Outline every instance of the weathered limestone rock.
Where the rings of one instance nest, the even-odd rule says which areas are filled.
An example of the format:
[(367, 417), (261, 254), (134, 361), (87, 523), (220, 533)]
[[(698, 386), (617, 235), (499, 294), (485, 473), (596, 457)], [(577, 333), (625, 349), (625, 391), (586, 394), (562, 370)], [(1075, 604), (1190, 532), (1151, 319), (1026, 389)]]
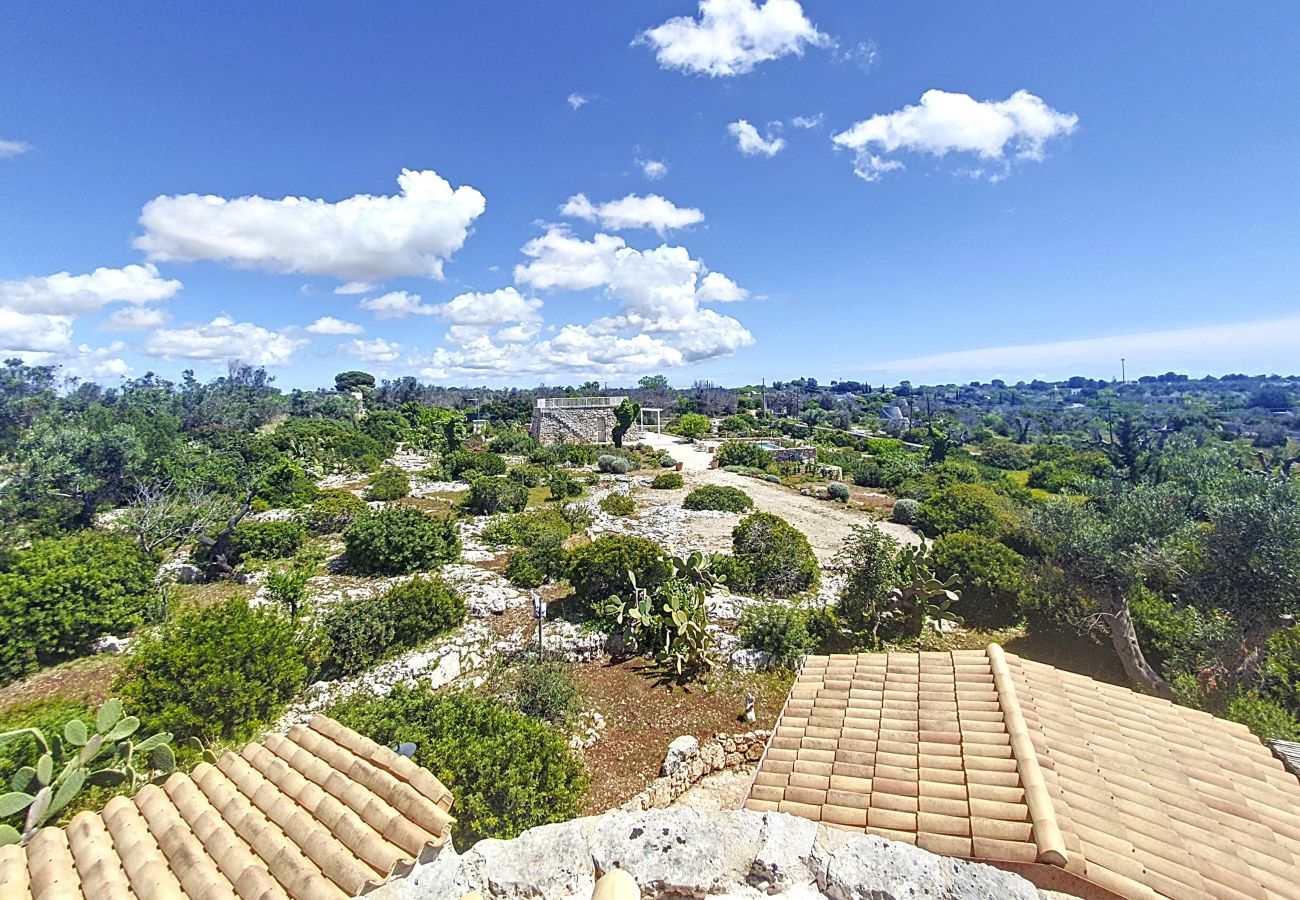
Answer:
[(1020, 876), (979, 864), (935, 855), (915, 847), (872, 836), (841, 831), (785, 814), (746, 811), (706, 812), (690, 809), (619, 811), (536, 828), (511, 841), (485, 840), (459, 856), (449, 844), (432, 860), (418, 865), (405, 878), (396, 878), (369, 895), (374, 900), (439, 900), (475, 890), (491, 900), (590, 898), (597, 877), (616, 868), (629, 873), (645, 898), (789, 898), (851, 900), (1040, 900), (1046, 897)]

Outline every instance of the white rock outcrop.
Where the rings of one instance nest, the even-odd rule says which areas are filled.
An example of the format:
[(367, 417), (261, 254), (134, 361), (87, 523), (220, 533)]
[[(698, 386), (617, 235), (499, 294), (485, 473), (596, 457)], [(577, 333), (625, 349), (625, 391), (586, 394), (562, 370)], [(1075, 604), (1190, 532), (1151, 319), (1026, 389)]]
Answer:
[(509, 841), (483, 840), (461, 856), (448, 843), (432, 861), (417, 865), (406, 877), (395, 879), (368, 895), (375, 900), (444, 900), (476, 890), (490, 900), (590, 898), (596, 878), (613, 868), (631, 874), (644, 898), (718, 898), (722, 900), (768, 897), (851, 900), (1039, 900), (1043, 895), (1025, 878), (988, 866), (940, 856), (909, 845), (870, 835), (849, 833), (786, 814), (744, 811), (710, 812), (682, 808), (636, 812), (613, 811), (602, 815), (534, 828)]

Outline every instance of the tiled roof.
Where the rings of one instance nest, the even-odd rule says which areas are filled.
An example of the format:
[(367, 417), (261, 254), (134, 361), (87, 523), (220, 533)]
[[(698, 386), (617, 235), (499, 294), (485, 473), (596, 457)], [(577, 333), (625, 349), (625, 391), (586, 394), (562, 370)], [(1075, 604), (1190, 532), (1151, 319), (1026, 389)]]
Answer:
[(938, 853), (986, 861), (1015, 870), (1041, 885), (1085, 896), (1135, 898), (1300, 898), (1300, 782), (1242, 725), (1006, 653), (996, 644), (983, 651), (810, 656), (794, 686), (760, 765), (746, 807), (793, 813), (836, 826), (905, 841)]
[(130, 897), (279, 900), (285, 898), (344, 900), (377, 886), (396, 869), (408, 867), (429, 848), (441, 845), (449, 834), (451, 795), (428, 770), (321, 715), (310, 722), (218, 758), (216, 765), (202, 763), (189, 774), (174, 774), (161, 786), (147, 786), (132, 798), (116, 797), (99, 813), (81, 812), (64, 828), (45, 827), (24, 847), (0, 847), (0, 898), (87, 898), (107, 900)]

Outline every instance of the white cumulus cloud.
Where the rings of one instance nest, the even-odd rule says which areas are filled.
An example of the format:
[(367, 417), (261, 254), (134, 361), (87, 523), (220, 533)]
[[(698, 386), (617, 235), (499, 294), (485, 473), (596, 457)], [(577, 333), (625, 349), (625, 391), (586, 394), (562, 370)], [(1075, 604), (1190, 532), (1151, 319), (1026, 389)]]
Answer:
[(73, 275), (65, 271), (47, 276), (31, 277), (0, 282), (0, 306), (20, 312), (72, 315), (96, 311), (111, 302), (125, 302), (141, 304), (170, 298), (182, 288), (181, 281), (162, 278), (154, 265), (132, 265), (117, 269), (101, 267), (88, 274)]
[(650, 180), (660, 180), (668, 174), (669, 168), (665, 162), (658, 160), (645, 160), (637, 158), (636, 163), (640, 168), (644, 177)]
[(332, 291), (336, 295), (357, 295), (371, 292), (377, 289), (377, 285), (371, 283), (358, 281), (351, 281), (337, 287)]
[(115, 310), (102, 325), (105, 329), (115, 331), (139, 331), (160, 327), (168, 322), (170, 317), (166, 311), (157, 307), (139, 306), (127, 306)]
[(23, 141), (11, 140), (0, 140), (0, 158), (12, 158), (23, 154), (33, 149), (31, 145)]
[(442, 279), (442, 263), (462, 247), (472, 223), (485, 210), (485, 198), (469, 185), (454, 188), (434, 171), (403, 170), (398, 179), (400, 193), (393, 196), (357, 195), (337, 202), (295, 197), (274, 199), (252, 196), (228, 199), (218, 196), (193, 194), (157, 197), (146, 204), (139, 220), (145, 231), (134, 243), (153, 260), (215, 260), (246, 268), (256, 268), (272, 272), (326, 275), (350, 281), (369, 282), (397, 276), (416, 276)]
[(178, 358), (211, 361), (243, 360), (251, 364), (266, 366), (284, 366), (290, 364), (295, 352), (308, 344), (309, 340), (289, 333), (272, 331), (247, 322), (236, 322), (227, 316), (219, 316), (209, 323), (185, 328), (155, 330), (145, 342), (143, 348), (146, 355), (168, 359)]
[(523, 296), (513, 286), (490, 292), (470, 292), (461, 294), (436, 308), (439, 316), (455, 325), (470, 326), (488, 326), (512, 323), (533, 323), (541, 321), (539, 311), (543, 304), (542, 300)]
[(819, 128), (822, 124), (824, 120), (824, 113), (817, 113), (816, 115), (810, 116), (795, 116), (791, 121), (792, 125), (798, 128), (809, 130)]
[(832, 40), (815, 27), (796, 0), (768, 0), (760, 4), (752, 0), (700, 0), (698, 19), (688, 16), (674, 17), (640, 34), (635, 42), (652, 45), (661, 67), (714, 76), (734, 76), (750, 72), (760, 63), (791, 55), (802, 55), (806, 46), (827, 46)]
[(410, 315), (434, 315), (437, 310), (436, 306), (424, 303), (420, 296), (403, 291), (393, 291), (377, 297), (363, 299), (358, 307), (372, 312), (380, 319), (404, 318)]
[(970, 153), (982, 160), (1000, 163), (1002, 175), (1012, 161), (1043, 159), (1045, 144), (1051, 139), (1072, 133), (1078, 125), (1078, 115), (1059, 112), (1031, 93), (1021, 89), (1003, 101), (977, 101), (968, 95), (932, 89), (923, 93), (920, 103), (886, 114), (877, 114), (833, 136), (834, 144), (855, 151), (855, 172), (867, 181), (875, 181), (885, 172), (903, 168), (903, 162), (884, 155), (902, 151), (925, 153), (939, 158), (951, 153)]
[(364, 329), (361, 325), (329, 316), (319, 318), (305, 328), (309, 333), (323, 335), (352, 335), (364, 333)]
[(392, 362), (400, 356), (403, 349), (401, 343), (391, 342), (381, 338), (370, 340), (356, 339), (339, 344), (337, 348), (338, 352), (370, 363), (387, 362)]
[(71, 346), (71, 336), (73, 317), (68, 315), (49, 315), (41, 313), (25, 313), (0, 307), (0, 346), (6, 356), (12, 353), (51, 352), (66, 352)]
[(742, 154), (750, 156), (757, 155), (763, 155), (770, 158), (782, 150), (785, 145), (785, 139), (778, 137), (772, 138), (770, 131), (766, 139), (760, 135), (755, 126), (746, 120), (742, 119), (728, 124), (728, 131), (737, 141), (737, 147)]
[(594, 205), (584, 194), (580, 193), (569, 198), (560, 211), (562, 215), (579, 218), (598, 223), (603, 228), (616, 231), (639, 228), (652, 229), (662, 237), (667, 230), (683, 228), (698, 224), (704, 220), (704, 215), (699, 209), (678, 207), (670, 201), (656, 194), (641, 196), (632, 193), (620, 199)]
[(566, 101), (574, 111), (590, 102), (588, 97), (574, 91), (567, 97)]

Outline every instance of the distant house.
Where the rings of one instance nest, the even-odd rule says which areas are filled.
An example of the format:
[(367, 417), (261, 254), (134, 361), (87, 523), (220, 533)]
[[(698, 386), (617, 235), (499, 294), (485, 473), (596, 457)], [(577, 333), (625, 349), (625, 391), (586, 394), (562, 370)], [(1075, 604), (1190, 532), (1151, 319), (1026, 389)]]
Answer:
[[(535, 439), (544, 444), (571, 443), (576, 442), (602, 444), (612, 443), (617, 420), (614, 414), (614, 409), (629, 398), (623, 396), (609, 397), (563, 397), (538, 399), (533, 411), (530, 432)], [(639, 422), (634, 422), (625, 438), (635, 441), (642, 437), (643, 431)]]
[[(1044, 888), (1084, 898), (1300, 898), (1300, 781), (1244, 725), (1009, 654), (993, 643), (986, 650), (872, 653), (809, 657), (792, 689), (760, 764), (745, 805), (752, 810), (792, 813), (840, 828), (903, 841), (940, 854), (977, 860), (1014, 871)], [(1296, 745), (1282, 745), (1274, 751), (1300, 765)]]

